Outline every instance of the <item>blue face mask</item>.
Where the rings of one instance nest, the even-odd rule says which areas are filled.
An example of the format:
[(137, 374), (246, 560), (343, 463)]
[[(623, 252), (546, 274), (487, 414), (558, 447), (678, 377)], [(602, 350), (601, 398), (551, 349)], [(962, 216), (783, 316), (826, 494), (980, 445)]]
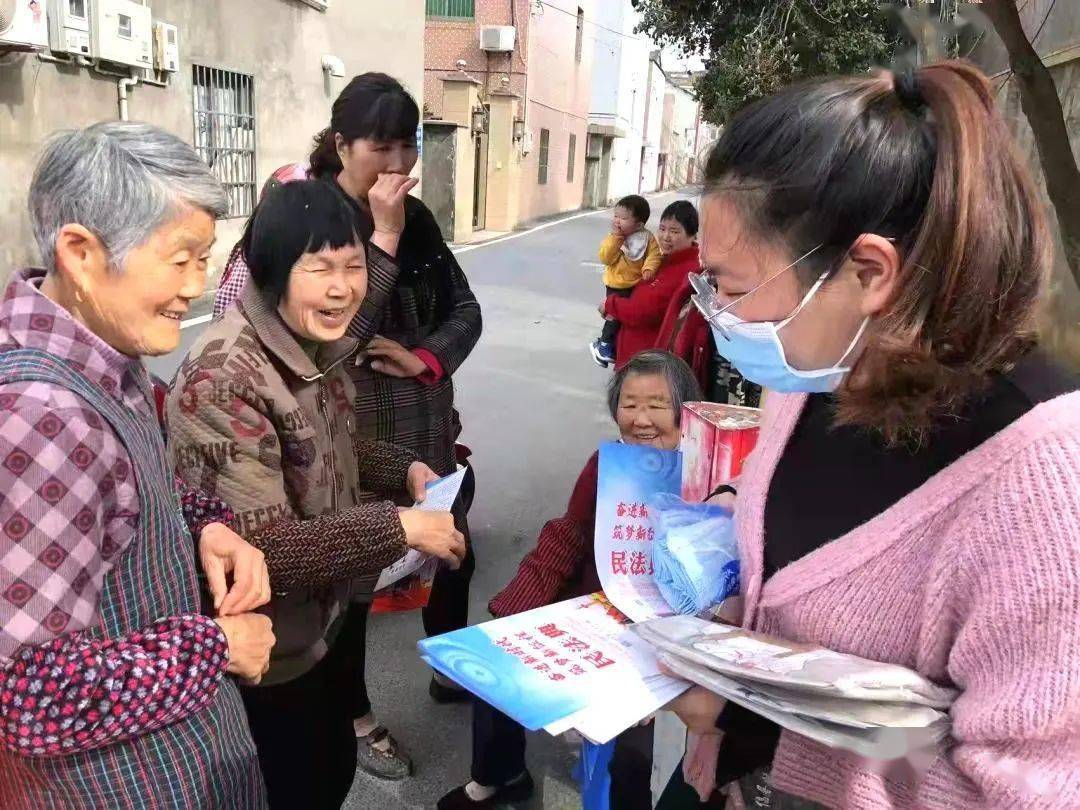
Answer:
[(830, 392), (836, 389), (851, 367), (843, 365), (865, 331), (869, 318), (864, 318), (852, 341), (836, 364), (826, 368), (811, 370), (795, 369), (789, 364), (778, 332), (799, 314), (824, 283), (827, 273), (822, 274), (788, 317), (779, 322), (746, 322), (728, 311), (734, 305), (815, 251), (812, 250), (735, 301), (724, 305), (719, 301), (713, 288), (703, 275), (692, 274), (690, 279), (696, 293), (692, 299), (712, 328), (717, 352), (729, 361), (744, 378), (769, 390), (787, 393), (797, 392), (816, 393)]

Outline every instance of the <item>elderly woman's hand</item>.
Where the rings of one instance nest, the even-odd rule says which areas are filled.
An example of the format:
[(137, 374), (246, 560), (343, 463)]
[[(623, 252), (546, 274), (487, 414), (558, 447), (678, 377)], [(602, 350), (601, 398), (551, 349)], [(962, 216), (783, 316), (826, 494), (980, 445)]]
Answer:
[(408, 547), (436, 557), (449, 564), (451, 568), (457, 569), (466, 552), (464, 537), (455, 527), (453, 516), (450, 512), (426, 511), (415, 509), (402, 509), (398, 514), (406, 534), (406, 542)]
[[(271, 592), (268, 571), (263, 553), (222, 523), (210, 523), (201, 531), (199, 539), (199, 554), (202, 567), (207, 579), (216, 612), (220, 617), (245, 613), (266, 604), (270, 600)], [(233, 581), (232, 586), (227, 587), (226, 576), (231, 573)]]
[(426, 497), (426, 485), (431, 482), (439, 480), (439, 476), (427, 465), (422, 462), (416, 461), (408, 469), (406, 486), (408, 494), (413, 498), (416, 503), (422, 503)]
[(259, 613), (244, 613), (238, 615), (218, 618), (216, 622), (224, 634), (229, 648), (229, 661), (226, 671), (255, 686), (269, 669), (270, 653), (276, 641), (270, 618)]
[(386, 338), (375, 337), (367, 347), (367, 354), (372, 357), (371, 368), (376, 371), (390, 376), (402, 378), (416, 377), (428, 371), (428, 366), (414, 353), (397, 342)]

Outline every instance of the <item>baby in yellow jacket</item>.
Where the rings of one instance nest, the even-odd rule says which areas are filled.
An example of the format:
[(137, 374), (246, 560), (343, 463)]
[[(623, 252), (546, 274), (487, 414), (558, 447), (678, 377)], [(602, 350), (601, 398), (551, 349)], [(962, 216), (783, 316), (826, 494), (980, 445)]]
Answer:
[[(603, 277), (607, 295), (629, 297), (637, 284), (643, 280), (648, 281), (655, 277), (662, 260), (661, 250), (655, 237), (645, 226), (651, 215), (649, 203), (640, 195), (630, 195), (619, 200), (614, 209), (611, 232), (604, 238), (599, 249), (599, 259), (605, 266)], [(615, 362), (615, 344), (620, 322), (609, 316), (605, 316), (605, 323), (600, 337), (589, 345), (595, 363), (605, 368)]]

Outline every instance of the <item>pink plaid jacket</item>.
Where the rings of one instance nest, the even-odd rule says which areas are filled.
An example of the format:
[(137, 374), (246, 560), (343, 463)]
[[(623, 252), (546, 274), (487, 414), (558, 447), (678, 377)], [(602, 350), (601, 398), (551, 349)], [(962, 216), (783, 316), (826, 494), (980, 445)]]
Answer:
[[(139, 735), (160, 725), (162, 717), (145, 709), (159, 689), (181, 704), (173, 719), (200, 708), (215, 691), (229, 659), (225, 637), (214, 621), (198, 615), (168, 617), (128, 639), (87, 640), (81, 632), (99, 624), (98, 603), (106, 574), (131, 542), (140, 517), (140, 501), (131, 461), (123, 445), (102, 418), (74, 393), (40, 381), (0, 384), (0, 593), (0, 747), (24, 755), (52, 755), (89, 749)], [(60, 358), (135, 412), (157, 419), (148, 376), (141, 363), (117, 352), (37, 290), (45, 273), (31, 270), (15, 274), (0, 305), (0, 349), (34, 348)], [(230, 517), (220, 504), (189, 492), (184, 509), (201, 524)], [(194, 679), (178, 692), (168, 660), (177, 650), (186, 650), (185, 660), (217, 663), (189, 668)], [(147, 673), (138, 693), (122, 687), (133, 672)], [(59, 715), (72, 721), (54, 729), (33, 719)], [(83, 662), (67, 671), (49, 664), (59, 659)]]

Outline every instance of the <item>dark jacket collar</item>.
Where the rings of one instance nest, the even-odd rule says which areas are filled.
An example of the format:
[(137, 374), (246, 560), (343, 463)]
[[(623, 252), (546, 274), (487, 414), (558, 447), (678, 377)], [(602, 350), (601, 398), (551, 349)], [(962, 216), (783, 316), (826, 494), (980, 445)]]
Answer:
[(250, 280), (242, 290), (239, 300), (239, 308), (254, 330), (267, 352), (277, 358), (294, 374), (307, 381), (318, 379), (330, 368), (356, 351), (360, 343), (355, 339), (347, 337), (320, 346), (313, 360), (303, 349), (296, 337), (286, 325), (275, 308), (271, 306)]

